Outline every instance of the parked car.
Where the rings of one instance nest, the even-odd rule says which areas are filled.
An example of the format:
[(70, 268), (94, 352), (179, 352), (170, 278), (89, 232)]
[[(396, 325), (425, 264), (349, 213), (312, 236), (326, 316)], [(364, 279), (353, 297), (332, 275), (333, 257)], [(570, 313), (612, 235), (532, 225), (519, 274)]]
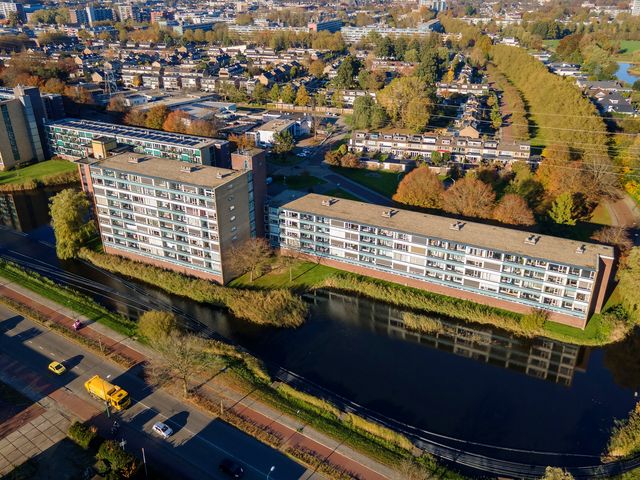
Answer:
[(238, 479), (242, 477), (244, 473), (243, 467), (238, 463), (228, 458), (222, 460), (219, 466), (219, 470), (229, 476), (233, 478)]
[(48, 366), (48, 370), (52, 372), (57, 375), (61, 375), (66, 372), (66, 367), (61, 363), (56, 361), (52, 361)]
[(157, 422), (153, 425), (152, 430), (153, 432), (158, 435), (165, 439), (169, 438), (172, 434), (173, 432), (171, 428), (165, 424), (161, 422)]

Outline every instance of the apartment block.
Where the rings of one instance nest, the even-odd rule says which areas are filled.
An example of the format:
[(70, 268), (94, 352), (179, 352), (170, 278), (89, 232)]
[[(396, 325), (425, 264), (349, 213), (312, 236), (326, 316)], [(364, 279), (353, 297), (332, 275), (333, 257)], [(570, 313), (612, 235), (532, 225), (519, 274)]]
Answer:
[(229, 143), (224, 140), (160, 131), (117, 124), (70, 118), (65, 119), (49, 122), (45, 125), (49, 147), (53, 154), (72, 159), (77, 159), (91, 156), (93, 152), (92, 141), (97, 138), (105, 139), (114, 139), (117, 144), (132, 146), (133, 152), (196, 164), (230, 167)]
[(14, 89), (0, 89), (0, 170), (5, 170), (21, 164), (44, 160), (45, 156), (42, 143), (40, 129), (43, 124), (45, 113), (38, 87), (23, 87), (19, 86)]
[(515, 161), (528, 161), (530, 157), (530, 146), (527, 142), (487, 140), (462, 136), (446, 135), (440, 135), (432, 133), (418, 134), (402, 134), (390, 132), (385, 133), (379, 132), (354, 131), (349, 142), (349, 150), (355, 153), (372, 153), (381, 152), (404, 158), (430, 158), (432, 152), (449, 152), (453, 160), (474, 163), (478, 163), (483, 160), (496, 161), (507, 163)]
[(255, 231), (253, 189), (251, 171), (237, 171), (208, 166), (187, 164), (165, 159), (127, 152), (100, 160), (89, 158), (78, 161), (83, 189), (92, 196), (105, 253), (115, 254), (224, 284), (235, 276), (229, 263), (233, 248), (250, 238)]
[(524, 313), (536, 308), (548, 310), (551, 320), (584, 329), (590, 314), (601, 311), (614, 264), (614, 251), (611, 247), (525, 232), (513, 229), (402, 210), (314, 194), (292, 197), (290, 192), (285, 192), (271, 202), (268, 211), (268, 226), (270, 243), (284, 250), (305, 254), (330, 266), (448, 295)]

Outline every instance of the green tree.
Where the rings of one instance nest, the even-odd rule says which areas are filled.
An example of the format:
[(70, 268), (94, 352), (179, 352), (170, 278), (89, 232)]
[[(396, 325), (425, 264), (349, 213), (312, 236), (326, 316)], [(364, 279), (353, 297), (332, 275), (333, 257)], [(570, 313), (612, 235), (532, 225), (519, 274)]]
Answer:
[(269, 98), (274, 102), (278, 102), (280, 99), (280, 89), (278, 85), (279, 84), (274, 84), (271, 89), (269, 93)]
[(296, 98), (296, 92), (292, 85), (288, 84), (282, 89), (281, 96), (281, 98), (284, 103), (289, 104), (293, 104)]
[(360, 62), (352, 56), (348, 55), (339, 66), (336, 72), (336, 76), (333, 80), (333, 84), (338, 88), (347, 89), (353, 86), (354, 82), (354, 78), (358, 73), (361, 67)]
[(628, 314), (630, 319), (636, 324), (640, 324), (640, 295), (637, 294), (640, 292), (640, 247), (633, 247), (629, 252), (629, 254), (622, 264), (618, 274), (619, 281), (618, 285), (619, 297)]
[(146, 116), (146, 127), (152, 129), (161, 130), (166, 119), (169, 114), (169, 109), (164, 105), (158, 105), (149, 109)]
[(544, 475), (540, 480), (573, 480), (574, 477), (569, 473), (561, 468), (555, 467), (546, 467)]
[(51, 223), (53, 227), (56, 240), (56, 252), (59, 259), (70, 259), (76, 257), (79, 250), (91, 235), (95, 233), (95, 227), (93, 223), (88, 220), (89, 214), (90, 203), (84, 192), (71, 189), (65, 189), (52, 198), (50, 202), (50, 207)]
[(343, 93), (341, 90), (335, 90), (331, 98), (332, 103), (331, 101), (333, 107), (338, 108), (343, 108), (344, 104), (344, 100)]
[(142, 314), (138, 320), (138, 332), (148, 340), (152, 346), (164, 344), (178, 329), (178, 322), (174, 313), (162, 311), (150, 310)]
[(566, 192), (558, 196), (553, 203), (549, 212), (549, 216), (556, 224), (569, 225), (575, 225), (576, 221), (575, 208), (572, 193)]
[(268, 93), (265, 86), (261, 83), (257, 83), (253, 91), (252, 96), (255, 102), (259, 104), (263, 104), (266, 102)]
[(127, 452), (121, 447), (117, 441), (113, 440), (106, 440), (101, 444), (95, 458), (106, 461), (109, 465), (111, 470), (116, 478), (131, 478), (134, 476), (138, 466), (135, 458), (131, 453)]
[(291, 152), (295, 146), (295, 142), (293, 137), (291, 133), (287, 130), (283, 131), (274, 135), (274, 142), (272, 150), (275, 154), (282, 155)]

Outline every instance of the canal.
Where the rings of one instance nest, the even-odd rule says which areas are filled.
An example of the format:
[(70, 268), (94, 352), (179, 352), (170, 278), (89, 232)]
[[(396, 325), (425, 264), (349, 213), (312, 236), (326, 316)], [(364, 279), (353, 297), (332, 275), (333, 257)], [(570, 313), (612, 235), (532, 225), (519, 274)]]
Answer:
[[(0, 194), (3, 211), (0, 234), (0, 255), (89, 293), (109, 307), (134, 317), (144, 308), (172, 309), (187, 319), (198, 322), (203, 330), (217, 333), (247, 349), (266, 362), (274, 373), (281, 367), (302, 377), (327, 395), (335, 395), (369, 410), (379, 417), (420, 429), (424, 437), (461, 448), (472, 449), (494, 457), (535, 461), (536, 455), (508, 450), (516, 449), (563, 453), (564, 464), (594, 464), (605, 447), (615, 418), (624, 418), (637, 401), (636, 393), (640, 388), (640, 335), (636, 334), (624, 342), (601, 348), (585, 348), (541, 338), (525, 339), (496, 329), (460, 323), (441, 317), (443, 327), (438, 333), (418, 335), (403, 328), (400, 310), (378, 302), (321, 291), (305, 296), (310, 306), (310, 317), (299, 329), (281, 329), (257, 326), (234, 318), (215, 308), (170, 295), (151, 287), (124, 280), (81, 262), (59, 262), (55, 256), (52, 234), (46, 216), (32, 213), (46, 211), (47, 193), (35, 195)], [(561, 457), (540, 456), (540, 461), (551, 463)], [(570, 457), (570, 453), (586, 454), (590, 457)], [(487, 447), (459, 441), (492, 445)]]

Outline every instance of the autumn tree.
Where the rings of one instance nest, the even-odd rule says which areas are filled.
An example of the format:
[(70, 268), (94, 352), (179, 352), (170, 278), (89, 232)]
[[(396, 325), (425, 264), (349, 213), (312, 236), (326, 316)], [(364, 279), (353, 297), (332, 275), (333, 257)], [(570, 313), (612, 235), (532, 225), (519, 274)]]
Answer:
[(621, 302), (628, 314), (630, 319), (636, 324), (640, 324), (640, 295), (637, 294), (640, 292), (640, 247), (633, 247), (629, 252), (627, 257), (620, 267), (618, 274), (618, 291)]
[(238, 150), (246, 150), (255, 146), (253, 138), (243, 134), (235, 135), (237, 134), (231, 134), (228, 138), (229, 141), (234, 144)]
[(126, 106), (124, 97), (121, 95), (116, 95), (111, 97), (107, 106), (107, 111), (113, 112), (117, 112), (122, 113), (127, 111), (127, 106)]
[(161, 130), (166, 119), (169, 114), (168, 108), (164, 105), (158, 105), (151, 108), (147, 111), (146, 118), (146, 127), (152, 129)]
[(147, 116), (145, 112), (139, 109), (135, 109), (128, 111), (124, 118), (123, 122), (128, 125), (137, 126), (143, 127), (146, 126), (146, 118)]
[(175, 333), (178, 331), (178, 324), (176, 316), (171, 312), (151, 310), (143, 313), (139, 318), (137, 326), (138, 332), (148, 340), (152, 346), (162, 345)]
[(493, 215), (494, 219), (502, 223), (516, 225), (531, 225), (535, 224), (535, 220), (533, 214), (526, 201), (520, 196), (509, 192), (508, 194), (504, 195), (494, 210)]
[(545, 189), (535, 177), (528, 163), (520, 161), (512, 163), (511, 168), (512, 178), (506, 188), (506, 193), (514, 193), (525, 199), (530, 208), (535, 208), (540, 202)]
[(190, 124), (186, 127), (186, 133), (192, 135), (196, 135), (208, 137), (217, 137), (219, 130), (219, 124), (215, 119), (209, 120), (205, 120), (200, 119), (196, 120), (191, 120)]
[(321, 78), (324, 74), (325, 62), (320, 59), (313, 61), (308, 68), (309, 74), (317, 78)]
[(190, 119), (190, 114), (180, 110), (176, 110), (171, 112), (166, 116), (165, 120), (162, 125), (162, 129), (169, 132), (186, 133)]
[(56, 242), (56, 253), (59, 259), (68, 259), (75, 258), (83, 245), (95, 232), (95, 226), (89, 219), (90, 202), (84, 192), (71, 189), (65, 189), (52, 198), (50, 202), (50, 208), (51, 222), (54, 231)]
[(428, 166), (421, 166), (408, 173), (401, 181), (396, 192), (393, 197), (394, 201), (407, 205), (433, 209), (441, 208), (442, 204), (442, 197), (444, 193), (444, 188), (440, 180), (435, 173), (434, 174)]
[(473, 176), (467, 176), (457, 181), (454, 185), (444, 192), (442, 205), (445, 211), (452, 213), (470, 217), (487, 218), (491, 218), (495, 200), (495, 194), (491, 186), (479, 180)]
[(272, 254), (271, 248), (265, 238), (250, 238), (239, 245), (232, 248), (230, 256), (230, 269), (239, 275), (249, 273), (250, 277), (250, 282), (253, 282), (255, 276), (260, 275), (269, 262)]
[(303, 85), (298, 89), (295, 100), (295, 104), (299, 106), (306, 106), (309, 102), (310, 98), (306, 89), (304, 85)]
[(428, 123), (431, 107), (430, 92), (423, 80), (417, 77), (401, 77), (395, 79), (377, 94), (377, 101), (385, 110), (390, 119), (400, 127), (409, 128), (415, 131), (421, 131)]

